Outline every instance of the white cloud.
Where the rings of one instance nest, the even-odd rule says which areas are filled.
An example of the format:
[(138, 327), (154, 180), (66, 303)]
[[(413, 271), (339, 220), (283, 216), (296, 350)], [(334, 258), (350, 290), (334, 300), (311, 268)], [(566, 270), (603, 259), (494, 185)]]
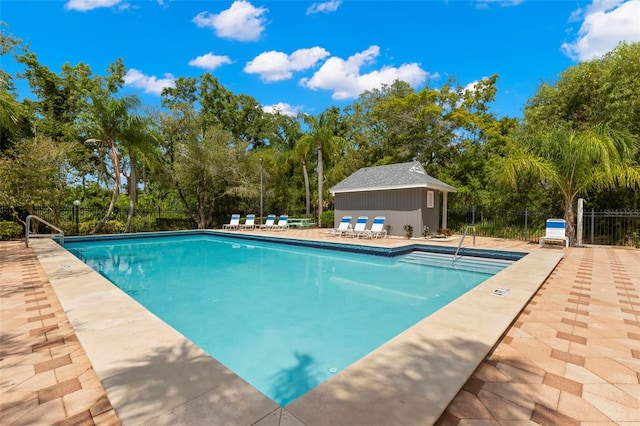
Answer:
[(294, 71), (301, 71), (312, 67), (319, 61), (329, 55), (329, 52), (318, 46), (307, 49), (301, 49), (297, 50), (290, 55), (282, 52), (274, 51), (263, 52), (245, 65), (244, 72), (251, 74), (259, 74), (261, 79), (266, 82), (272, 82), (290, 79)]
[(525, 1), (523, 0), (476, 0), (476, 8), (481, 9), (485, 9), (489, 8), (490, 4), (498, 4), (503, 7), (516, 6)]
[(340, 0), (332, 0), (332, 1), (317, 3), (313, 3), (307, 10), (307, 15), (315, 14), (320, 13), (328, 13), (335, 12), (343, 2)]
[(188, 62), (188, 65), (209, 70), (213, 70), (224, 64), (230, 64), (234, 62), (227, 56), (223, 56), (215, 55), (211, 52), (206, 54), (195, 58)]
[(378, 88), (383, 84), (391, 85), (396, 79), (404, 81), (415, 87), (422, 85), (428, 77), (437, 78), (437, 74), (430, 75), (420, 68), (419, 64), (415, 63), (404, 64), (399, 67), (384, 66), (380, 70), (376, 70), (366, 74), (359, 74), (362, 66), (373, 63), (380, 50), (379, 46), (371, 46), (368, 50), (354, 54), (346, 60), (336, 57), (330, 57), (310, 79), (304, 78), (300, 80), (300, 85), (314, 90), (323, 89), (333, 91), (332, 98), (336, 100), (355, 98), (365, 91)]
[(577, 40), (571, 43), (564, 43), (561, 47), (565, 54), (575, 60), (585, 61), (600, 57), (614, 48), (622, 41), (631, 42), (640, 41), (640, 0), (596, 0), (584, 10), (577, 10), (572, 14), (571, 19), (584, 18), (578, 33)]
[(294, 117), (302, 110), (302, 106), (292, 106), (286, 103), (281, 102), (276, 104), (267, 106), (263, 106), (263, 111), (274, 114), (278, 112), (281, 114)]
[(229, 9), (223, 11), (218, 14), (213, 14), (206, 12), (199, 13), (192, 21), (199, 27), (208, 27), (213, 28), (219, 37), (243, 41), (253, 41), (258, 40), (265, 28), (264, 26), (266, 19), (264, 16), (268, 10), (262, 7), (258, 8), (254, 7), (251, 3), (243, 0), (238, 0), (233, 3)]
[(133, 68), (128, 70), (124, 78), (125, 86), (129, 86), (134, 88), (141, 89), (146, 93), (152, 93), (150, 94), (160, 95), (162, 91), (165, 87), (175, 87), (175, 78), (170, 74), (165, 74), (163, 78), (159, 79), (154, 76), (148, 76), (136, 69)]
[(106, 7), (106, 8), (115, 6), (121, 3), (123, 0), (69, 0), (65, 5), (66, 10), (75, 10), (83, 12), (88, 11), (93, 9)]

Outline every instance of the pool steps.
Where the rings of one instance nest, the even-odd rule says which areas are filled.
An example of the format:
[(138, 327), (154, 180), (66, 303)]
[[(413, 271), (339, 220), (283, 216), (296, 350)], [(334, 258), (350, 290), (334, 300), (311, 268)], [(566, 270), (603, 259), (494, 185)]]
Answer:
[(484, 258), (480, 258), (472, 256), (459, 256), (454, 266), (452, 263), (453, 255), (416, 251), (410, 253), (402, 256), (398, 260), (405, 263), (434, 266), (452, 269), (492, 274), (496, 274), (513, 263), (513, 261), (498, 259)]

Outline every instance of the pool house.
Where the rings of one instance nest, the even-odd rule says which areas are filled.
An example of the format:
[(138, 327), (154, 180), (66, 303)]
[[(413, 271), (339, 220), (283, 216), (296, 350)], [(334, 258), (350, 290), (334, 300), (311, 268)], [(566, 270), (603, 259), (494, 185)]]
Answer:
[(414, 236), (420, 236), (426, 226), (433, 235), (440, 228), (447, 228), (447, 193), (456, 192), (455, 188), (429, 175), (418, 161), (404, 163), (362, 168), (357, 171), (330, 189), (335, 205), (334, 227), (337, 227), (343, 216), (352, 216), (354, 221), (358, 216), (368, 216), (371, 222), (375, 216), (385, 216), (385, 223), (390, 226), (390, 235), (405, 235), (404, 225), (412, 225)]

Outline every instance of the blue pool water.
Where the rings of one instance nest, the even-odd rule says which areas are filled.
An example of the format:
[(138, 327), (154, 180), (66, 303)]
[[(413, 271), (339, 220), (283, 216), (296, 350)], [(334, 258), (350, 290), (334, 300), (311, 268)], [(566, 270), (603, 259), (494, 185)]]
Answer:
[(499, 265), (489, 273), (477, 267), (451, 267), (451, 257), (442, 262), (419, 253), (390, 257), (203, 235), (193, 236), (67, 243), (65, 247), (137, 301), (270, 398), (283, 406), (334, 375), (395, 336), (485, 280), (506, 265)]

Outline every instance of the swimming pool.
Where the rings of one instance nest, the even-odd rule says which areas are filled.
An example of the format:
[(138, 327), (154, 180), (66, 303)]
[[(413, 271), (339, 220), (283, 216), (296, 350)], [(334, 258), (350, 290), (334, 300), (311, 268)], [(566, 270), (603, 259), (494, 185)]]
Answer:
[[(68, 243), (65, 247), (109, 279), (137, 301), (279, 404), (284, 406), (398, 334), (491, 276), (476, 266), (469, 271), (462, 262), (454, 268), (430, 266), (439, 258), (425, 259), (423, 254), (407, 254), (390, 257), (222, 237), (202, 235), (198, 236)], [(442, 266), (451, 265), (448, 259)]]

